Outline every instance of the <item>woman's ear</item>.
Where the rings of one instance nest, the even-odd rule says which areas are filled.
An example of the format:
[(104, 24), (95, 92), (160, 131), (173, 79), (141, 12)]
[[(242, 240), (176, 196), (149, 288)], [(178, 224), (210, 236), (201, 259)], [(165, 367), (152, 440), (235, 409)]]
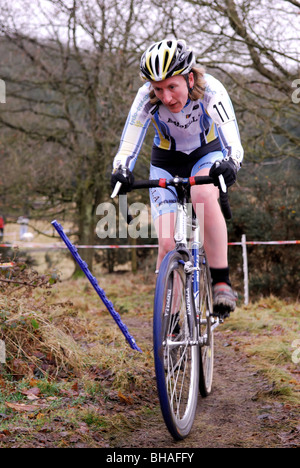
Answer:
[(194, 85), (194, 74), (191, 72), (189, 75), (189, 88), (192, 89), (193, 89)]

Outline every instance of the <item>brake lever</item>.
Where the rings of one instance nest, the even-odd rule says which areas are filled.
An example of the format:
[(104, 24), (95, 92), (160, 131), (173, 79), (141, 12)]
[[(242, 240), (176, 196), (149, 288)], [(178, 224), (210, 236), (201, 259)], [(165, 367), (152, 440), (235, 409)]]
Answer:
[(114, 189), (111, 195), (112, 200), (114, 198), (118, 195), (122, 185), (122, 183), (118, 181), (115, 185)]
[(224, 178), (222, 174), (221, 174), (218, 176), (220, 187), (223, 193), (227, 193), (227, 188)]

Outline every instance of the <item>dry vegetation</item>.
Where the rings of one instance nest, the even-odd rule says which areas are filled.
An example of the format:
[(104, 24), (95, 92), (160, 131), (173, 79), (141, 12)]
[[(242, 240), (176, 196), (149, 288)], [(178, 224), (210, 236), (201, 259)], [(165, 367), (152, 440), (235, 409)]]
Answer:
[(270, 394), (285, 397), (291, 403), (300, 404), (299, 394), (300, 390), (300, 343), (299, 339), (300, 329), (300, 302), (286, 302), (271, 296), (239, 309), (238, 314), (233, 314), (230, 320), (224, 324), (224, 329), (230, 336), (235, 347), (242, 350), (259, 371), (266, 376), (271, 383)]
[[(152, 301), (154, 290), (154, 277), (145, 275), (119, 274), (102, 276), (99, 282), (144, 353), (139, 353), (131, 349), (96, 294), (85, 279), (56, 282), (49, 276), (29, 272), (24, 264), (20, 263), (12, 270), (2, 271), (0, 286), (0, 338), (6, 342), (6, 365), (2, 364), (0, 376), (0, 447), (117, 447), (121, 438), (124, 445), (127, 434), (134, 434), (148, 419), (160, 417), (154, 377), (151, 337)], [(267, 397), (290, 407), (295, 411), (299, 410), (300, 371), (295, 352), (293, 345), (299, 336), (299, 303), (287, 303), (272, 297), (241, 308), (220, 330), (227, 344), (246, 357), (269, 382)]]
[[(25, 276), (41, 278), (33, 272), (26, 274), (20, 264), (12, 270), (6, 271), (0, 298), (0, 338), (6, 342), (6, 364), (2, 366), (0, 376), (0, 446), (38, 446), (47, 440), (47, 446), (89, 445), (106, 446), (103, 434), (114, 429), (130, 426), (130, 419), (134, 419), (135, 427), (144, 413), (152, 410), (156, 405), (151, 353), (151, 344), (140, 337), (140, 344), (144, 350), (142, 354), (132, 350), (96, 295), (85, 280), (70, 281), (51, 285), (51, 277), (45, 276), (34, 284), (25, 280)], [(127, 283), (127, 287), (120, 290), (118, 276), (109, 280), (110, 299), (114, 300), (125, 323), (127, 315), (143, 315), (143, 320), (151, 320), (151, 296), (153, 292), (153, 285), (142, 287), (136, 295), (128, 296), (128, 288), (132, 287), (133, 277)], [(20, 441), (15, 440), (15, 428), (17, 427)], [(134, 335), (137, 331), (138, 325), (129, 331)], [(43, 436), (49, 432), (48, 439)]]

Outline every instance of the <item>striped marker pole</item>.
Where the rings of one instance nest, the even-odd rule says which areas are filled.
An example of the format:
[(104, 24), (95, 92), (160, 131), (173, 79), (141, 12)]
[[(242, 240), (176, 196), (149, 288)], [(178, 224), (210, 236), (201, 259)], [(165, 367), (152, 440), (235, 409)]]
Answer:
[(112, 303), (107, 299), (104, 291), (99, 285), (96, 278), (92, 275), (85, 261), (83, 261), (78, 253), (77, 248), (72, 244), (67, 236), (64, 232), (62, 227), (56, 220), (51, 223), (58, 233), (66, 245), (75, 260), (94, 288), (97, 293), (106, 307), (117, 324), (125, 337), (131, 348), (137, 351), (142, 352), (140, 348), (136, 344), (135, 340), (133, 338), (130, 334), (126, 326), (122, 322), (119, 314), (115, 310)]

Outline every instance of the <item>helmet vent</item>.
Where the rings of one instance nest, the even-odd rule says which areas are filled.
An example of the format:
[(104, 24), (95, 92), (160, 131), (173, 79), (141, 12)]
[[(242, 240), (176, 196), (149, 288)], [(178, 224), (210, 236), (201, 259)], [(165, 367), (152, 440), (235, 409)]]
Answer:
[(159, 73), (160, 70), (159, 69), (159, 59), (160, 58), (156, 57), (155, 62), (155, 70), (158, 75)]
[(164, 64), (163, 68), (165, 69), (166, 66), (168, 62), (169, 58), (170, 55), (168, 51), (167, 51), (165, 55)]
[(147, 65), (148, 70), (150, 70), (150, 73), (154, 74), (153, 73), (153, 68), (150, 60), (149, 63)]

